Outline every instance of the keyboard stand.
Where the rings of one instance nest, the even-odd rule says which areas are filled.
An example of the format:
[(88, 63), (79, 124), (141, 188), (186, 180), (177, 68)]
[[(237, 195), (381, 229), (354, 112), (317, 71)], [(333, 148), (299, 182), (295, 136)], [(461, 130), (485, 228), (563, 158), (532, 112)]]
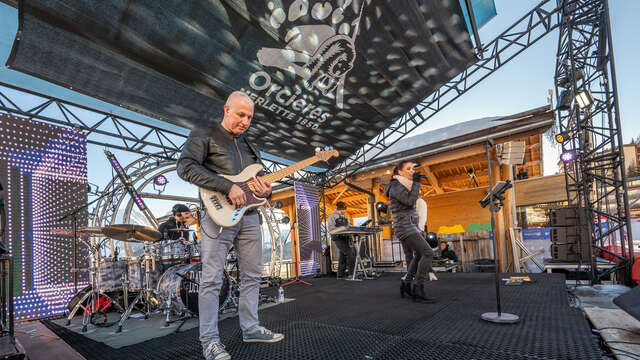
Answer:
[[(354, 262), (354, 268), (351, 277), (345, 280), (352, 281), (360, 281), (365, 280), (376, 279), (370, 275), (373, 270), (371, 265), (371, 261), (369, 261), (369, 267), (367, 268), (364, 267), (362, 259), (360, 255), (361, 251), (362, 242), (361, 238), (359, 234), (352, 234), (355, 243), (356, 253), (356, 258)], [(360, 272), (361, 276), (357, 278), (356, 277)]]

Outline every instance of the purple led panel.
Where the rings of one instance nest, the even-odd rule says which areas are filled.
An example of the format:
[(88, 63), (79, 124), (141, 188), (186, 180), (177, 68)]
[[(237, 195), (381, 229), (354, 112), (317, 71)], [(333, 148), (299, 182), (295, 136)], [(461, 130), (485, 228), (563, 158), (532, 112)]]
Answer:
[(294, 188), (296, 212), (298, 231), (300, 262), (300, 275), (315, 275), (319, 267), (322, 248), (320, 225), (319, 189), (315, 186), (299, 182), (294, 182)]
[[(86, 136), (83, 132), (12, 116), (0, 115), (0, 181), (4, 184), (7, 215), (8, 245), (14, 259), (15, 311), (17, 320), (44, 318), (63, 314), (70, 298), (74, 295), (72, 270), (73, 258), (73, 238), (71, 234), (72, 220), (57, 221), (67, 213), (87, 203), (87, 169)], [(79, 268), (87, 268), (88, 254), (86, 247), (79, 243)], [(87, 213), (85, 209), (78, 214), (78, 226), (87, 226)], [(87, 285), (88, 274), (80, 271), (78, 288), (82, 288)]]

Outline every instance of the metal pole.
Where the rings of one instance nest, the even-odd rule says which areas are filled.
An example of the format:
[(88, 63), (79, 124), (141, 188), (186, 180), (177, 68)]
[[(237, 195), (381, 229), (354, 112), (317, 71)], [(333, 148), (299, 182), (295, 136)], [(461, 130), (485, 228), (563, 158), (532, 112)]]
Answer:
[(490, 154), (491, 144), (488, 140), (485, 144), (485, 149), (487, 157), (488, 171), (488, 179), (489, 185), (488, 185), (490, 200), (491, 227), (492, 231), (493, 241), (493, 249), (495, 265), (495, 283), (496, 291), (497, 311), (499, 318), (501, 315), (501, 292), (499, 272), (498, 262), (497, 239), (495, 228), (495, 216), (493, 206), (495, 200), (494, 200), (492, 188), (492, 171)]
[(516, 315), (508, 313), (502, 313), (501, 306), (501, 298), (500, 275), (498, 264), (498, 253), (496, 241), (497, 238), (495, 230), (495, 224), (494, 203), (495, 199), (492, 186), (492, 178), (491, 163), (490, 150), (494, 142), (490, 139), (485, 142), (485, 149), (487, 157), (489, 184), (488, 188), (489, 190), (489, 195), (490, 199), (489, 208), (491, 216), (491, 226), (493, 238), (493, 250), (495, 262), (495, 281), (496, 293), (497, 313), (490, 312), (484, 313), (480, 316), (483, 320), (495, 323), (512, 324), (519, 322), (519, 317)]
[[(622, 180), (624, 208), (629, 252), (630, 268), (634, 263), (632, 228), (630, 220), (630, 210), (628, 198), (627, 180), (626, 171), (624, 164), (624, 160), (623, 141), (621, 133), (621, 127), (619, 111), (617, 84), (615, 66), (614, 55), (610, 22), (610, 15), (609, 11), (608, 0), (604, 0), (605, 10), (605, 17), (609, 48), (610, 68), (611, 72), (612, 88), (614, 95), (615, 123), (617, 131), (617, 137), (620, 148), (621, 164), (620, 168)], [(621, 243), (625, 240), (621, 237)]]

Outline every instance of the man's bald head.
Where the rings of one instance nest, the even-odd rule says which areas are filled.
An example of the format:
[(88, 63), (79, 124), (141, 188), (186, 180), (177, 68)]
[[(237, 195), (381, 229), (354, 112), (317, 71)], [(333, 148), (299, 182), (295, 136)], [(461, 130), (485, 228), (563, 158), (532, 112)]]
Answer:
[(229, 96), (224, 107), (224, 117), (222, 123), (224, 128), (235, 136), (238, 136), (245, 132), (250, 126), (254, 110), (254, 104), (250, 97), (246, 93), (239, 91), (234, 91)]
[(250, 97), (245, 93), (241, 91), (233, 91), (228, 97), (225, 104), (226, 105), (232, 106), (234, 104), (238, 101), (243, 101), (249, 104), (253, 107), (254, 103)]

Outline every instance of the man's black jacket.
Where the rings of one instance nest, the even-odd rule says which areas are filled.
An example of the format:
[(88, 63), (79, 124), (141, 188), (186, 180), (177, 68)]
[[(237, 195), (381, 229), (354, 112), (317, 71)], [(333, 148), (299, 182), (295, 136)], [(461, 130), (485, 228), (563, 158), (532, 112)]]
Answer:
[(177, 163), (177, 173), (182, 179), (199, 187), (220, 192), (227, 195), (234, 183), (229, 180), (218, 175), (236, 175), (249, 165), (260, 162), (259, 152), (246, 141), (244, 134), (236, 137), (225, 129), (218, 123), (205, 127), (201, 127), (193, 129), (183, 147), (182, 153)]

